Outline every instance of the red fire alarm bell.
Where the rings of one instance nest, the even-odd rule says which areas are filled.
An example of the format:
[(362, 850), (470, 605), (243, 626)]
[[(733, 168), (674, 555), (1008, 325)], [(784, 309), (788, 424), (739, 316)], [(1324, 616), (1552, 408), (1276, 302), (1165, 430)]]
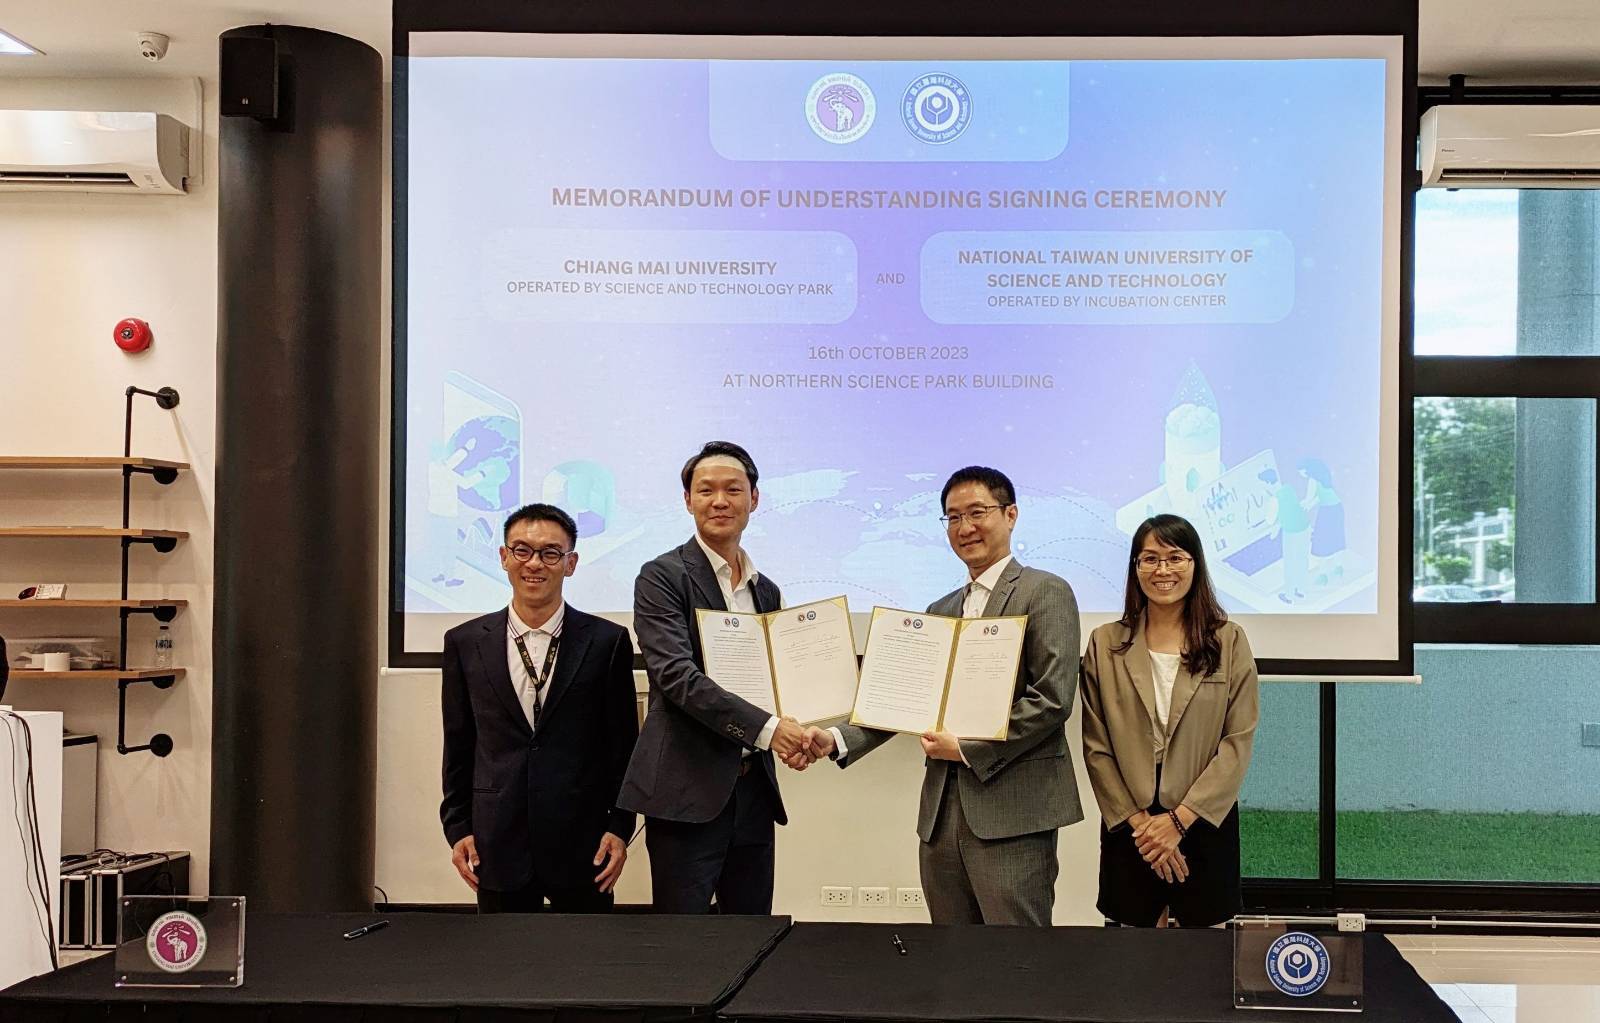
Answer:
[(116, 345), (125, 352), (132, 354), (145, 351), (150, 347), (153, 337), (150, 326), (145, 321), (135, 318), (126, 318), (117, 324), (114, 331), (114, 340)]

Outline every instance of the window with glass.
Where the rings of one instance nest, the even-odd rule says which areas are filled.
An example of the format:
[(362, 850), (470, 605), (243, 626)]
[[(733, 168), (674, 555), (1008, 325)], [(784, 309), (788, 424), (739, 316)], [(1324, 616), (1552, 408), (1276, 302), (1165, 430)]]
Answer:
[(1260, 685), (1260, 713), (1251, 762), (1240, 796), (1241, 876), (1257, 878), (1315, 878), (1319, 876), (1320, 708), (1320, 683), (1266, 681)]
[(1600, 884), (1600, 691), (1600, 646), (1418, 645), (1415, 662), (1422, 685), (1342, 685), (1338, 695), (1336, 779), (1336, 870), (1344, 879)]
[[(1297, 697), (1292, 686), (1264, 686), (1258, 759), (1240, 802), (1245, 875), (1255, 878), (1312, 879), (1306, 890), (1346, 905), (1369, 899), (1410, 906), (1565, 905), (1570, 894), (1547, 887), (1600, 884), (1600, 605), (1597, 600), (1597, 410), (1600, 406), (1600, 190), (1427, 189), (1416, 196), (1412, 394), (1412, 578), (1414, 661), (1421, 685), (1332, 683), (1333, 720), (1325, 720), (1316, 696)], [(1332, 729), (1332, 757), (1323, 762), (1308, 730)], [(1332, 774), (1332, 795), (1319, 790), (1320, 770)]]

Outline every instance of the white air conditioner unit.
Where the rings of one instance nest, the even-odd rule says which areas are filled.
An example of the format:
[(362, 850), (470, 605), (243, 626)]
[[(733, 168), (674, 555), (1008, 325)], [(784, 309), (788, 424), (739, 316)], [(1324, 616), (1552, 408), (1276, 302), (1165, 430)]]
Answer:
[(1423, 185), (1448, 187), (1549, 188), (1600, 188), (1600, 105), (1490, 105), (1448, 104), (1431, 107), (1420, 119), (1420, 150)]
[(45, 190), (172, 194), (184, 194), (189, 170), (189, 128), (169, 116), (152, 113), (0, 110), (0, 191)]

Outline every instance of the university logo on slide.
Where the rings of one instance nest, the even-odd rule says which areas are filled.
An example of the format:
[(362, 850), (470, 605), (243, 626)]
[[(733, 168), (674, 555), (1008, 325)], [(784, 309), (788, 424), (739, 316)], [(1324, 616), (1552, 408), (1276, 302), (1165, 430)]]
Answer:
[(1289, 932), (1274, 941), (1267, 951), (1265, 965), (1268, 979), (1280, 992), (1295, 997), (1304, 997), (1315, 993), (1325, 985), (1331, 973), (1331, 965), (1328, 953), (1322, 942), (1314, 936), (1301, 932)]
[(160, 916), (147, 933), (147, 953), (154, 964), (163, 971), (174, 973), (186, 972), (196, 966), (204, 956), (207, 940), (205, 928), (197, 917), (182, 911), (173, 911)]
[(807, 120), (814, 133), (827, 142), (838, 144), (853, 142), (866, 133), (875, 118), (876, 106), (874, 95), (864, 81), (853, 74), (838, 72), (822, 77), (813, 84), (807, 95), (805, 109)]
[(951, 75), (941, 72), (933, 72), (917, 78), (908, 87), (902, 99), (902, 115), (905, 126), (913, 136), (926, 143), (938, 145), (951, 142), (966, 130), (972, 116), (972, 99), (965, 85)]

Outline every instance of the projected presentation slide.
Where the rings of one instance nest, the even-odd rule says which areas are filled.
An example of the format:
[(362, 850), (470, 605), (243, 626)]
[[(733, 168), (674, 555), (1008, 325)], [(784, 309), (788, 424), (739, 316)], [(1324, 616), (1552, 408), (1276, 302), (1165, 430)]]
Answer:
[(414, 38), (406, 75), (403, 607), (409, 646), (437, 650), (425, 624), (503, 607), (510, 593), (498, 557), (503, 517), (524, 501), (553, 501), (576, 517), (581, 559), (568, 599), (593, 612), (628, 612), (639, 565), (691, 536), (678, 470), (704, 440), (729, 439), (748, 447), (760, 468), (760, 503), (743, 544), (792, 604), (844, 593), (853, 608), (920, 607), (965, 582), (940, 521), (939, 487), (956, 467), (997, 466), (1018, 485), (1017, 557), (1066, 578), (1085, 612), (1120, 612), (1132, 531), (1150, 514), (1175, 511), (1199, 526), (1224, 606), (1244, 616), (1378, 615), (1381, 535), (1394, 531), (1394, 499), (1379, 500), (1383, 365), (1395, 346), (1385, 279), (1394, 275), (1386, 194), (1391, 62), (1380, 55), (1278, 59), (713, 59), (507, 55), (505, 39), (475, 53), (472, 37)]

